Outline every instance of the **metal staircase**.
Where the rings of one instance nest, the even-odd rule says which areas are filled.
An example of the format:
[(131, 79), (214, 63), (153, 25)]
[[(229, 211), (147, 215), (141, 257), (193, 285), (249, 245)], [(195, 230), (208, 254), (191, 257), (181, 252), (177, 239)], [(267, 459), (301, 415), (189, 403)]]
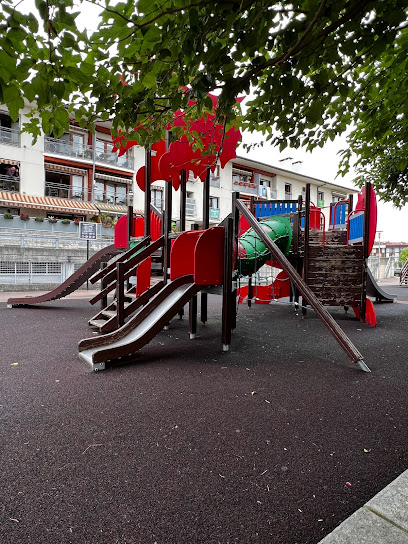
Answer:
[(408, 259), (407, 259), (401, 270), (400, 279), (400, 285), (408, 285)]
[[(163, 242), (163, 236), (158, 240), (151, 243), (149, 238), (144, 239), (135, 247), (122, 254), (120, 258), (114, 263), (101, 270), (90, 279), (91, 284), (101, 280), (101, 292), (90, 300), (91, 305), (101, 300), (101, 310), (89, 320), (89, 325), (95, 327), (102, 333), (108, 333), (122, 326), (127, 318), (138, 311), (153, 297), (157, 294), (164, 285), (164, 281), (159, 278), (151, 279), (151, 265), (149, 269), (149, 280), (143, 293), (138, 293), (137, 284), (129, 287), (129, 279), (137, 275), (137, 268), (144, 261), (152, 256), (157, 250), (162, 248)], [(114, 294), (114, 298), (110, 303), (107, 298), (110, 293)]]

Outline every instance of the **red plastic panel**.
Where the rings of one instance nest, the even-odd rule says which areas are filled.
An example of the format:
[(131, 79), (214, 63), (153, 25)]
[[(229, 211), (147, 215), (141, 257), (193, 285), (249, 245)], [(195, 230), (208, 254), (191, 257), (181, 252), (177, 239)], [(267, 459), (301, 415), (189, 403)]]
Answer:
[[(128, 237), (127, 224), (127, 214), (120, 217), (115, 226), (114, 237), (114, 244), (116, 248), (127, 248)], [(133, 222), (133, 228), (132, 237), (144, 237), (144, 217), (139, 215), (134, 215)]]
[(136, 295), (137, 297), (143, 294), (150, 287), (151, 269), (151, 257), (148, 257), (137, 266), (136, 273)]
[(310, 229), (315, 229), (320, 230), (320, 220), (321, 212), (320, 208), (311, 205), (310, 210)]
[[(370, 213), (369, 224), (368, 247), (368, 254), (370, 254), (375, 240), (377, 221), (377, 204), (375, 192), (372, 186), (369, 187), (371, 188), (369, 197), (370, 199)], [(365, 187), (363, 187), (361, 192), (358, 195), (358, 200), (354, 211), (365, 209), (365, 201), (366, 197), (365, 192)]]
[(127, 216), (125, 215), (120, 217), (115, 226), (114, 233), (114, 247), (123, 249), (127, 248), (128, 237), (127, 228)]
[(150, 212), (151, 228), (151, 237), (152, 241), (156, 241), (161, 236), (162, 232), (162, 220), (152, 211)]
[(194, 282), (198, 285), (223, 285), (224, 257), (224, 227), (214, 227), (203, 232), (197, 242), (195, 250), (194, 277)]
[(194, 254), (197, 241), (204, 231), (189, 231), (183, 233), (176, 239), (172, 245), (170, 257), (170, 278), (172, 281), (181, 276), (194, 273)]

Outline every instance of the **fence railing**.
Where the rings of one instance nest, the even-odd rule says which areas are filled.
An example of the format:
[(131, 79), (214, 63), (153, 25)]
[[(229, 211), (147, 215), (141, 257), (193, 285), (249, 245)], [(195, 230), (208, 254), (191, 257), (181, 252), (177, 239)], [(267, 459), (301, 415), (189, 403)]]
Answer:
[(11, 192), (19, 192), (20, 188), (20, 179), (18, 176), (12, 177), (7, 175), (1, 174), (0, 177), (0, 190), (5, 190)]
[(14, 128), (2, 127), (0, 125), (0, 143), (5, 144), (7, 144), (15, 146), (20, 146), (20, 141), (19, 130)]
[[(65, 236), (47, 236), (31, 235), (24, 233), (9, 233), (5, 234), (0, 234), (0, 246), (4, 247), (37, 248), (73, 249), (82, 249), (86, 250), (87, 246), (87, 240)], [(104, 237), (103, 239), (89, 241), (89, 246), (90, 250), (98, 250), (113, 243), (113, 238)]]
[[(45, 138), (44, 147), (45, 151), (49, 153), (73, 157), (89, 161), (93, 161), (93, 146), (79, 142), (72, 142), (61, 139), (47, 137)], [(95, 161), (98, 162), (114, 165), (132, 170), (134, 169), (134, 163), (133, 158), (125, 156), (119, 157), (118, 153), (106, 151), (98, 150), (98, 139), (95, 151)]]

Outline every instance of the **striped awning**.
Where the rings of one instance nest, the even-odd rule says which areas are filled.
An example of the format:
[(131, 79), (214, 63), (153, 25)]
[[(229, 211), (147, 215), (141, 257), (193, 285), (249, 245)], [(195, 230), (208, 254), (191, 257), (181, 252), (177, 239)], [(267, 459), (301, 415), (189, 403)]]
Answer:
[(6, 159), (0, 158), (0, 163), (3, 164), (9, 164), (14, 165), (18, 167), (20, 167), (20, 162), (13, 159)]
[(94, 204), (87, 202), (71, 200), (59, 198), (32, 196), (17, 193), (3, 192), (0, 191), (0, 205), (9, 207), (13, 206), (23, 208), (28, 208), (41, 209), (49, 211), (58, 212), (73, 213), (85, 215), (89, 214), (96, 215), (99, 213)]
[(95, 172), (95, 180), (101, 179), (102, 180), (110, 181), (115, 182), (132, 184), (132, 178), (130, 177), (123, 177), (112, 175), (104, 174), (97, 172)]
[(127, 212), (128, 208), (125, 206), (105, 204), (101, 204), (97, 203), (96, 205), (100, 212), (106, 213), (127, 214)]
[(45, 162), (44, 167), (46, 171), (53, 171), (72, 174), (83, 175), (87, 174), (87, 170), (82, 169), (80, 168), (63, 165), (51, 163), (46, 163)]

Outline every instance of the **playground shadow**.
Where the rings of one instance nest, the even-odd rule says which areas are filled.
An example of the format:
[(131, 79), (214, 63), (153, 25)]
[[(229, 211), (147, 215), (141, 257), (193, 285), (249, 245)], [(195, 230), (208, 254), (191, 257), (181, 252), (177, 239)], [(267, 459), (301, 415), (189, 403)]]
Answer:
[(24, 308), (0, 309), (2, 332), (0, 377), (2, 382), (1, 471), (0, 481), (3, 502), (0, 517), (0, 541), (9, 544), (25, 542), (70, 543), (83, 542), (109, 544), (253, 542), (279, 544), (315, 544), (408, 467), (408, 407), (406, 401), (408, 376), (405, 352), (408, 309), (404, 304), (377, 304), (377, 329), (361, 323), (340, 308), (330, 310), (363, 355), (372, 373), (361, 372), (349, 360), (311, 310), (305, 319), (288, 304), (241, 306), (229, 353), (221, 352), (221, 297), (210, 296), (207, 325), (199, 325), (195, 341), (188, 338), (188, 310), (182, 320), (176, 319), (143, 350), (109, 370), (93, 374), (77, 357), (77, 342), (93, 334), (86, 324), (94, 309), (83, 299), (56, 301), (33, 312)]

